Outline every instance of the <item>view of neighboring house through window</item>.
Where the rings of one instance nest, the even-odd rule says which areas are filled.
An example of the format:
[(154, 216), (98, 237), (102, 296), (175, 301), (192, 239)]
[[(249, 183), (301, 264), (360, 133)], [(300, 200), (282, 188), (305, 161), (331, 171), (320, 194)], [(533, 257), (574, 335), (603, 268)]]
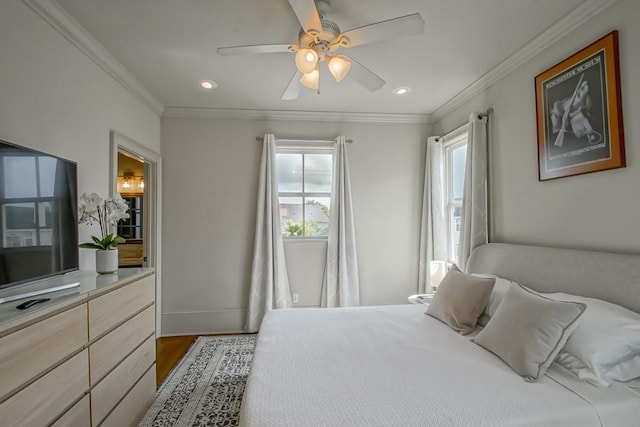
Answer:
[(276, 161), (282, 233), (283, 237), (296, 238), (310, 237), (317, 238), (324, 238), (328, 237), (332, 175), (332, 151), (328, 149), (311, 149), (279, 148), (276, 154)]
[(463, 133), (454, 137), (444, 143), (445, 157), (445, 171), (446, 189), (445, 194), (446, 216), (447, 244), (447, 263), (458, 263), (458, 254), (461, 225), (462, 204), (468, 132)]

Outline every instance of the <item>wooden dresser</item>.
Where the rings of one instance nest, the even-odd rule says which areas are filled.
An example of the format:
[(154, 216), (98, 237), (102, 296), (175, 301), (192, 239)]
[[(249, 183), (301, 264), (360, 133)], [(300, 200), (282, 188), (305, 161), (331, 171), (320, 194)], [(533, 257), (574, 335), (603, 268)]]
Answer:
[(83, 427), (112, 426), (123, 427), (136, 425), (155, 398), (155, 275), (153, 269), (122, 269), (116, 274), (109, 275), (81, 272), (70, 273), (51, 281), (80, 282), (79, 288), (31, 298), (51, 298), (49, 302), (21, 311), (15, 308), (22, 300), (0, 305), (0, 426), (48, 426)]

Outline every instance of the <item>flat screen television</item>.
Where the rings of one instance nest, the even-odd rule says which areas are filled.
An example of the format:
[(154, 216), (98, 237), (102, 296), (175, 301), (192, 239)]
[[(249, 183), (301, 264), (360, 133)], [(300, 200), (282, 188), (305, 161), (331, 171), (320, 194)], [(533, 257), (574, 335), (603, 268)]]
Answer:
[(0, 290), (25, 283), (79, 269), (78, 250), (77, 203), (77, 163), (0, 140)]

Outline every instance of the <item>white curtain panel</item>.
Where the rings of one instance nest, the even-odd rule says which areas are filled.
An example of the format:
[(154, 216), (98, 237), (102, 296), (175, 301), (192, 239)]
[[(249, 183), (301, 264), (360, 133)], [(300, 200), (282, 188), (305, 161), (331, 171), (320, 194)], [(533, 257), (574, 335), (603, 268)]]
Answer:
[(255, 237), (249, 300), (249, 306), (245, 326), (246, 331), (257, 332), (264, 316), (269, 310), (292, 307), (292, 298), (287, 273), (283, 241), (281, 233), (277, 180), (276, 159), (276, 147), (274, 135), (267, 133), (264, 137), (259, 183)]
[(459, 257), (460, 268), (464, 271), (468, 257), (474, 248), (488, 242), (488, 172), (487, 168), (488, 138), (487, 119), (486, 115), (480, 116), (480, 113), (475, 112), (470, 114), (464, 184), (463, 194)]
[(360, 302), (359, 293), (359, 281), (354, 216), (353, 212), (346, 141), (344, 136), (338, 136), (334, 148), (332, 189), (330, 210), (331, 214), (327, 247), (327, 259), (321, 299), (321, 306), (326, 307), (337, 307), (358, 306)]
[(446, 261), (446, 244), (444, 186), (444, 152), (442, 139), (438, 137), (429, 137), (427, 141), (427, 150), (425, 166), (425, 175), (420, 237), (419, 262), (419, 272), (418, 293), (428, 293), (433, 291), (431, 280), (432, 274), (431, 269), (435, 267), (432, 261)]

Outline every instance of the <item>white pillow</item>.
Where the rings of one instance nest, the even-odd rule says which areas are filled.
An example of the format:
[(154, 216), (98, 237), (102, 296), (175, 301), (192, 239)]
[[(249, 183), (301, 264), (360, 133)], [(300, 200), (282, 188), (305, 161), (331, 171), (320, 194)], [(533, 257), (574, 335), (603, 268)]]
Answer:
[(570, 353), (561, 350), (554, 361), (567, 369), (580, 379), (595, 386), (604, 388), (608, 387), (610, 383), (600, 378), (592, 372), (586, 364)]
[(489, 302), (483, 313), (478, 320), (478, 324), (484, 327), (495, 313), (503, 298), (510, 286), (517, 283), (501, 277), (491, 274), (471, 274), (474, 276), (484, 278), (495, 278), (495, 284), (490, 297)]
[[(587, 308), (574, 331), (562, 350), (574, 356), (585, 365), (599, 378), (607, 382), (616, 381), (626, 382), (640, 376), (640, 315), (617, 305), (596, 299), (560, 293), (545, 295), (552, 299), (578, 302), (586, 304)], [(566, 363), (558, 360), (563, 366), (568, 367)]]

